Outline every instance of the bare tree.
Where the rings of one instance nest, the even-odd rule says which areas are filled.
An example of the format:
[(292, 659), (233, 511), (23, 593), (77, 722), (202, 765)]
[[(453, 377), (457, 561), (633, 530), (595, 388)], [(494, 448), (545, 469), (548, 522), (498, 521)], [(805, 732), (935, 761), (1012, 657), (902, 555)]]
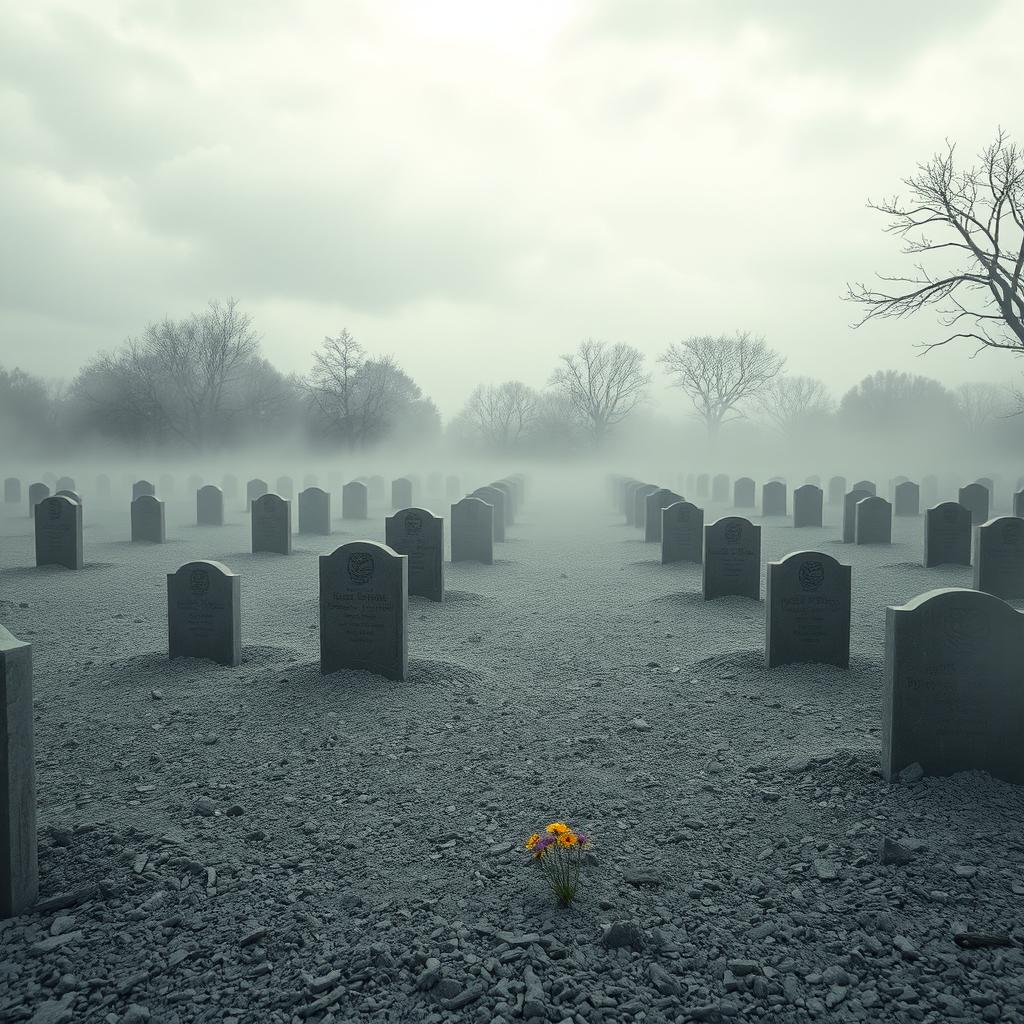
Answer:
[(644, 369), (642, 353), (634, 347), (623, 343), (612, 344), (588, 339), (579, 345), (576, 352), (560, 356), (562, 363), (553, 373), (549, 383), (570, 401), (578, 416), (586, 423), (594, 443), (599, 445), (607, 436), (612, 428), (626, 418), (642, 400), (652, 377)]
[(786, 359), (769, 347), (763, 338), (754, 336), (745, 331), (737, 331), (734, 335), (696, 336), (670, 346), (659, 358), (676, 386), (689, 396), (698, 415), (705, 423), (709, 437), (716, 437), (722, 425), (744, 416), (741, 406), (759, 397), (782, 370)]
[(954, 392), (957, 406), (963, 423), (969, 434), (975, 436), (983, 433), (990, 423), (999, 418), (1015, 414), (1015, 397), (1012, 389), (993, 383), (978, 383), (970, 382), (959, 385)]
[[(857, 327), (872, 319), (905, 317), (933, 304), (939, 307), (940, 322), (951, 331), (943, 339), (921, 343), (926, 350), (960, 339), (971, 339), (982, 348), (1006, 349), (1021, 354), (1024, 347), (1024, 154), (1001, 129), (993, 142), (980, 155), (980, 164), (960, 171), (955, 168), (955, 146), (950, 143), (903, 182), (910, 194), (867, 204), (891, 219), (885, 231), (903, 239), (903, 253), (915, 257), (915, 272), (908, 276), (877, 276), (884, 286), (848, 285), (847, 297), (868, 307)], [(926, 255), (939, 266), (930, 270), (923, 263)]]
[(779, 374), (767, 383), (759, 398), (759, 406), (787, 437), (794, 437), (813, 425), (820, 425), (834, 410), (834, 403), (825, 384), (818, 379), (806, 376)]
[(538, 409), (538, 397), (535, 391), (519, 381), (508, 381), (498, 385), (479, 385), (472, 393), (463, 412), (473, 430), (489, 447), (503, 451), (513, 449), (531, 428)]

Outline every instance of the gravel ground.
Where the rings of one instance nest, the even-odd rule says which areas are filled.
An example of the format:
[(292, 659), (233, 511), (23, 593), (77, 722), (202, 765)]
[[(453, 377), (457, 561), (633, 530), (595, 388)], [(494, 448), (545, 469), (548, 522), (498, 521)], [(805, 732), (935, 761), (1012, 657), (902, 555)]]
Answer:
[[(33, 568), (31, 523), (22, 510), (0, 505), (0, 621), (34, 648), (42, 899), (35, 914), (0, 923), (0, 1020), (37, 1022), (572, 1021), (1024, 1021), (1024, 790), (977, 773), (885, 785), (878, 772), (884, 608), (938, 586), (969, 586), (969, 568), (920, 568), (920, 520), (897, 520), (892, 547), (860, 548), (838, 544), (837, 509), (826, 509), (826, 529), (793, 531), (783, 520), (763, 520), (763, 556), (816, 547), (854, 565), (852, 668), (763, 668), (764, 602), (700, 599), (700, 567), (667, 566), (609, 506), (601, 479), (571, 483), (534, 476), (529, 502), (490, 566), (448, 565), (445, 604), (410, 599), (410, 678), (403, 685), (361, 673), (318, 674), (316, 556), (351, 538), (383, 539), (383, 514), (361, 525), (337, 520), (332, 538), (297, 537), (292, 557), (248, 554), (248, 519), (236, 511), (225, 528), (195, 528), (189, 503), (168, 505), (168, 544), (129, 545), (127, 503), (106, 526), (99, 505), (86, 499), (86, 569)], [(235, 669), (166, 658), (165, 575), (187, 560), (215, 557), (242, 574), (243, 665)], [(559, 817), (595, 838), (579, 900), (560, 911), (520, 846), (527, 833)], [(966, 930), (1007, 935), (1010, 946), (965, 950), (953, 938)]]

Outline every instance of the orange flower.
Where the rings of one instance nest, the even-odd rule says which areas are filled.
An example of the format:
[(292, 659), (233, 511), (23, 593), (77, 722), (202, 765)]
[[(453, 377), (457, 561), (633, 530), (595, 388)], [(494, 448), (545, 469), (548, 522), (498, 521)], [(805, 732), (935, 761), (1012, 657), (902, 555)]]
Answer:
[(559, 835), (558, 840), (559, 845), (566, 848), (570, 848), (578, 844), (578, 837), (573, 832), (569, 831)]
[(540, 835), (537, 833), (533, 833), (527, 840), (525, 844), (526, 849), (533, 850), (537, 843), (540, 839)]
[(561, 835), (570, 832), (569, 828), (565, 823), (556, 821), (549, 824), (546, 828), (546, 832), (549, 834)]

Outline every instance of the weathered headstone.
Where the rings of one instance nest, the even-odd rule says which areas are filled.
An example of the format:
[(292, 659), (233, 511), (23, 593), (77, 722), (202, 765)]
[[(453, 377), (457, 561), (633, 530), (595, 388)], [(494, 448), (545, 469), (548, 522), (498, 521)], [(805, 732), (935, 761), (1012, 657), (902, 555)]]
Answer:
[(364, 670), (396, 680), (406, 679), (408, 656), (407, 632), (408, 584), (408, 559), (387, 546), (369, 541), (357, 541), (343, 545), (319, 559), (320, 621), (320, 663), (322, 675), (342, 670)]
[(976, 526), (989, 520), (989, 513), (990, 497), (988, 489), (979, 483), (973, 483), (959, 489), (957, 501), (971, 512), (972, 523)]
[(152, 483), (146, 480), (139, 480), (134, 483), (132, 487), (132, 499), (133, 501), (142, 496), (156, 496), (156, 488)]
[(733, 503), (735, 508), (753, 508), (755, 505), (756, 493), (756, 486), (754, 481), (748, 477), (741, 477), (734, 482), (733, 489)]
[(685, 499), (669, 489), (661, 488), (647, 495), (645, 506), (644, 529), (644, 542), (659, 542), (662, 537), (662, 511), (669, 506)]
[(892, 520), (892, 504), (878, 496), (869, 496), (857, 502), (855, 506), (854, 540), (857, 545), (878, 544), (891, 544)]
[(298, 533), (303, 534), (331, 535), (331, 497), (329, 493), (317, 487), (313, 486), (305, 489), (298, 494)]
[(785, 483), (778, 481), (774, 481), (762, 485), (762, 517), (781, 517), (787, 515), (787, 489)]
[(76, 491), (76, 485), (74, 479), (68, 476), (60, 476), (55, 482), (54, 487), (55, 491), (64, 490)]
[[(988, 593), (1006, 600), (1024, 600), (1024, 519), (1008, 516), (994, 518), (976, 528), (974, 537), (973, 582), (974, 589)], [(1024, 665), (1021, 665), (1022, 682), (1024, 686)]]
[(717, 474), (712, 478), (711, 493), (711, 500), (715, 503), (727, 503), (729, 498), (729, 477), (725, 474)]
[(224, 522), (224, 496), (221, 489), (212, 484), (200, 487), (196, 492), (197, 514), (197, 525), (223, 526)]
[(291, 502), (273, 493), (267, 493), (254, 499), (251, 508), (251, 526), (252, 552), (267, 552), (287, 555), (292, 553)]
[(351, 481), (342, 487), (342, 519), (367, 519), (368, 493), (366, 484), (356, 481)]
[(49, 488), (46, 484), (37, 482), (30, 485), (28, 490), (29, 502), (29, 515), (34, 517), (34, 509), (41, 501), (50, 496)]
[(844, 495), (842, 529), (842, 542), (847, 543), (853, 543), (855, 539), (855, 511), (857, 502), (872, 496), (868, 491), (854, 490)]
[(73, 570), (83, 569), (82, 505), (62, 496), (53, 496), (41, 500), (34, 509), (35, 543), (36, 562), (38, 566), (57, 564)]
[(131, 542), (139, 542), (165, 543), (165, 503), (153, 496), (144, 495), (132, 501), (130, 513)]
[(248, 481), (246, 485), (246, 509), (251, 512), (253, 503), (258, 498), (268, 493), (268, 487), (267, 482), (259, 478), (255, 478)]
[(505, 542), (505, 494), (497, 488), (486, 486), (475, 490), (471, 496), (480, 498), (494, 508), (493, 520), (494, 538), (496, 542)]
[(32, 675), (32, 649), (30, 644), (21, 642), (0, 624), (0, 769), (0, 907), (0, 920), (26, 914), (36, 901), (39, 891), (37, 845)]
[(842, 476), (834, 476), (829, 480), (828, 487), (828, 505), (833, 506), (843, 504), (846, 492), (846, 478)]
[(813, 551), (798, 551), (779, 561), (768, 563), (766, 578), (766, 665), (770, 667), (791, 663), (814, 662), (849, 667), (851, 609), (851, 568), (827, 554)]
[(663, 565), (681, 562), (701, 563), (703, 559), (704, 527), (704, 510), (684, 500), (679, 500), (662, 509), (661, 544), (661, 560)]
[(488, 565), (493, 563), (494, 524), (494, 507), (480, 498), (469, 496), (451, 506), (451, 562), (466, 561), (478, 561)]
[(444, 520), (421, 508), (410, 507), (400, 510), (385, 520), (386, 543), (391, 549), (408, 557), (408, 592), (410, 596), (422, 596), (434, 601), (442, 601), (444, 596)]
[(761, 528), (740, 517), (726, 517), (704, 527), (703, 595), (706, 600), (732, 595), (748, 597), (756, 600), (760, 599)]
[(952, 588), (930, 591), (901, 606), (887, 608), (885, 680), (882, 743), (884, 777), (891, 780), (911, 764), (920, 764), (926, 775), (947, 775), (966, 770), (980, 770), (1011, 783), (1024, 783), (1024, 689), (1020, 675), (1024, 659), (1024, 615), (993, 595), (973, 590)]
[(413, 501), (412, 492), (412, 485), (411, 481), (403, 477), (392, 480), (391, 487), (391, 505), (393, 509), (402, 509), (410, 507)]
[(876, 496), (877, 490), (875, 483), (868, 480), (862, 480), (855, 483), (851, 489), (852, 490), (858, 490), (866, 492), (870, 496)]
[(21, 494), (21, 482), (19, 478), (9, 477), (4, 480), (4, 499), (5, 503), (20, 503), (22, 499)]
[(972, 528), (970, 511), (956, 502), (944, 502), (926, 510), (924, 528), (924, 547), (923, 566), (928, 568), (944, 564), (971, 565), (971, 534)]
[(201, 560), (184, 564), (175, 572), (167, 575), (169, 658), (183, 657), (207, 659), (224, 665), (237, 666), (241, 661), (240, 618), (240, 577), (221, 562)]
[(823, 493), (821, 488), (813, 484), (807, 483), (795, 489), (793, 495), (793, 524), (795, 528), (816, 527), (821, 528), (823, 520)]
[(920, 490), (918, 485), (910, 481), (903, 481), (896, 484), (894, 488), (894, 512), (897, 517), (907, 517), (918, 516), (920, 509)]
[(275, 490), (277, 494), (286, 499), (291, 500), (294, 496), (294, 482), (291, 476), (283, 475), (277, 479)]

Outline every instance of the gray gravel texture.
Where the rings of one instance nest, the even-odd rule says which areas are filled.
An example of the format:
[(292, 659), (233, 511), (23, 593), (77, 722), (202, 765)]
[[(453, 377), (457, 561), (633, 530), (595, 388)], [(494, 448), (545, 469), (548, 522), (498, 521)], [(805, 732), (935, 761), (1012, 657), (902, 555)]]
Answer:
[[(22, 510), (0, 505), (0, 622), (34, 646), (42, 901), (34, 914), (0, 923), (0, 1020), (43, 1022), (570, 1021), (1024, 1021), (1024, 791), (979, 773), (885, 785), (877, 773), (885, 607), (939, 586), (969, 586), (969, 568), (921, 569), (921, 520), (896, 520), (892, 547), (858, 548), (838, 543), (838, 509), (826, 508), (826, 528), (794, 531), (783, 519), (762, 521), (765, 558), (817, 547), (853, 564), (852, 668), (763, 668), (764, 602), (700, 599), (700, 566), (660, 566), (658, 549), (615, 515), (597, 477), (589, 488), (533, 477), (529, 502), (490, 566), (448, 565), (446, 603), (410, 599), (410, 680), (401, 685), (362, 673), (318, 674), (317, 556), (352, 538), (383, 539), (383, 508), (363, 525), (336, 520), (333, 537), (296, 537), (292, 556), (249, 554), (247, 516), (231, 510), (227, 527), (195, 527), (190, 503), (168, 503), (166, 545), (127, 544), (128, 502), (106, 526), (97, 503), (86, 501), (86, 569), (33, 568), (31, 523)], [(166, 658), (165, 576), (184, 561), (217, 558), (242, 574), (243, 664), (236, 669)], [(528, 833), (555, 817), (585, 829), (596, 841), (577, 904), (559, 910), (520, 846)], [(1002, 934), (1010, 946), (963, 950), (953, 936), (968, 930)]]

